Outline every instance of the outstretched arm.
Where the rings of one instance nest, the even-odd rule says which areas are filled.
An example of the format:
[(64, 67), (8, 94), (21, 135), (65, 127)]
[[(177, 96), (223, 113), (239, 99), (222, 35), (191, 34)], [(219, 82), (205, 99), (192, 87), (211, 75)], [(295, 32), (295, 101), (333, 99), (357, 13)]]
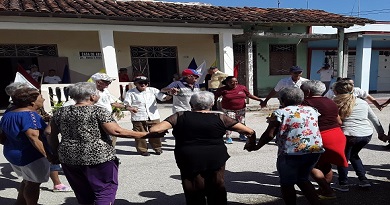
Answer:
[(281, 124), (277, 121), (271, 121), (268, 126), (267, 128), (262, 135), (259, 140), (256, 146), (255, 150), (257, 150), (259, 149), (272, 140), (275, 136), (280, 125)]
[(262, 100), (258, 97), (251, 94), (248, 94), (247, 96), (248, 98), (262, 102)]
[(382, 110), (382, 107), (373, 96), (369, 95), (368, 94), (367, 98), (370, 102), (374, 104), (379, 110)]
[(275, 89), (272, 89), (265, 99), (265, 100), (262, 101), (260, 105), (261, 105), (261, 108), (263, 108), (267, 106), (267, 102), (270, 101), (268, 100), (277, 94), (277, 91), (273, 90)]
[(389, 103), (390, 105), (390, 97), (386, 102), (381, 105), (381, 109), (385, 108)]
[(149, 129), (150, 132), (154, 132), (161, 133), (166, 131), (167, 130), (172, 128), (172, 126), (169, 122), (165, 121), (163, 121), (153, 126)]
[(103, 123), (102, 126), (102, 127), (107, 134), (112, 135), (117, 137), (128, 138), (141, 138), (148, 134), (147, 132), (137, 132), (132, 130), (128, 130), (121, 127), (115, 122), (111, 122), (107, 123)]

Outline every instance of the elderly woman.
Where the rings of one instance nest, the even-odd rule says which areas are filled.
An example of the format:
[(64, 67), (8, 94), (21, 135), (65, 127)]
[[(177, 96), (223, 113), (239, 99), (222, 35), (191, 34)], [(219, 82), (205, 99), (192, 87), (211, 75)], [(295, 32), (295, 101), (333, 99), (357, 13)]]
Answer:
[[(52, 191), (57, 192), (65, 192), (72, 191), (72, 189), (68, 186), (62, 183), (59, 177), (59, 171), (61, 171), (61, 169), (60, 165), (56, 164), (51, 164), (50, 167), (50, 179), (51, 179), (53, 183), (53, 187)], [(12, 98), (12, 97), (17, 89), (26, 88), (31, 87), (26, 83), (19, 82), (16, 82), (9, 84), (5, 89), (6, 94), (8, 95)], [(38, 114), (42, 117), (45, 122), (46, 123), (50, 121), (51, 117), (51, 115), (46, 112), (43, 107), (41, 107), (36, 110)], [(42, 136), (42, 141), (47, 142), (46, 137), (50, 132), (50, 126), (45, 127), (45, 136)], [(11, 104), (8, 107), (7, 111), (12, 110), (15, 108), (11, 100)], [(46, 148), (47, 146), (48, 148), (47, 143), (44, 143)]]
[(176, 143), (174, 152), (177, 165), (180, 170), (183, 189), (185, 194), (187, 205), (220, 205), (227, 204), (227, 195), (224, 183), (224, 178), (225, 164), (229, 157), (226, 146), (224, 145), (223, 136), (227, 130), (234, 130), (246, 135), (252, 135), (250, 139), (255, 138), (254, 131), (246, 126), (227, 116), (222, 113), (210, 111), (214, 103), (214, 95), (210, 92), (206, 91), (202, 91), (191, 96), (190, 103), (193, 111), (184, 111), (176, 113), (170, 116), (162, 122), (154, 126), (149, 130), (152, 132), (163, 132), (173, 127), (173, 136), (175, 137)]
[[(379, 139), (384, 141), (388, 140), (385, 134), (382, 126), (379, 120), (366, 101), (354, 96), (353, 91), (354, 88), (352, 83), (345, 80), (343, 80), (336, 83), (334, 87), (334, 92), (336, 95), (334, 100), (338, 107), (342, 123), (341, 127), (346, 137), (345, 156), (351, 163), (359, 180), (359, 187), (370, 187), (371, 185), (366, 176), (366, 172), (358, 153), (370, 142), (373, 132), (372, 126), (370, 125), (370, 121), (377, 131)], [(348, 182), (348, 167), (344, 167), (338, 166), (339, 182), (338, 186), (334, 187), (336, 189), (340, 191), (349, 191)]]
[(46, 124), (36, 111), (43, 106), (44, 100), (38, 90), (34, 88), (22, 87), (13, 91), (12, 96), (13, 107), (12, 110), (6, 112), (2, 118), (0, 124), (3, 131), (7, 138), (4, 145), (3, 152), (5, 157), (10, 163), (13, 169), (18, 175), (23, 177), (17, 199), (16, 204), (37, 204), (39, 198), (40, 184), (49, 180), (49, 168), (50, 164), (46, 157), (51, 156), (45, 150), (42, 140)]
[[(304, 93), (298, 88), (285, 88), (279, 92), (281, 106), (283, 107), (273, 112), (271, 116), (268, 118), (269, 124), (266, 130), (262, 135), (258, 143), (252, 150), (259, 149), (272, 140), (276, 134), (278, 148), (277, 169), (279, 173), (281, 187), (283, 199), (286, 204), (296, 204), (296, 192), (294, 186), (296, 183), (311, 204), (318, 204), (318, 197), (313, 186), (309, 180), (309, 176), (313, 168), (317, 162), (321, 154), (324, 150), (322, 146), (322, 141), (318, 124), (318, 114), (316, 110), (309, 106), (301, 106), (304, 99)], [(250, 147), (248, 150), (251, 151)]]
[[(261, 101), (260, 98), (249, 93), (248, 89), (243, 85), (238, 84), (237, 78), (233, 76), (228, 76), (224, 81), (226, 85), (224, 87), (218, 88), (215, 92), (215, 100), (222, 96), (221, 106), (224, 113), (230, 117), (239, 121), (240, 123), (245, 124), (245, 119), (246, 97), (250, 98), (254, 100)], [(233, 142), (231, 137), (232, 131), (228, 130), (226, 133), (226, 144), (232, 144)], [(243, 135), (238, 136), (242, 141), (246, 141), (246, 137)]]
[(344, 149), (346, 144), (346, 138), (342, 131), (340, 126), (342, 122), (338, 114), (338, 107), (331, 99), (322, 96), (326, 89), (325, 85), (323, 82), (316, 80), (302, 82), (301, 88), (304, 93), (305, 99), (302, 104), (316, 108), (321, 115), (318, 118), (318, 123), (325, 151), (321, 156), (318, 162), (312, 171), (312, 176), (319, 186), (318, 194), (321, 199), (328, 199), (335, 198), (336, 196), (333, 190), (330, 186), (330, 184), (333, 178), (332, 164), (344, 167), (349, 167), (344, 153)]
[[(137, 132), (120, 128), (111, 115), (105, 108), (99, 107), (94, 105), (99, 99), (99, 93), (94, 83), (82, 82), (69, 86), (69, 95), (77, 104), (60, 108), (54, 115), (51, 124), (52, 129), (49, 141), (54, 153), (58, 158), (61, 163), (65, 175), (74, 191), (79, 204), (92, 204), (101, 205), (114, 204), (115, 197), (118, 186), (118, 160), (115, 154), (115, 150), (110, 139), (109, 135), (113, 135), (118, 137), (135, 138), (139, 138), (145, 136), (147, 132)], [(58, 136), (61, 132), (61, 143), (59, 143)]]

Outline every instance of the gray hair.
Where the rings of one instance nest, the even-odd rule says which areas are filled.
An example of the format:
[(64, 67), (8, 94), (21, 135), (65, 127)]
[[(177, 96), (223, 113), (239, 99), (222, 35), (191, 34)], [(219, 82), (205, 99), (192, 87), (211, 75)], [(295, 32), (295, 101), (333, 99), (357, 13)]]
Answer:
[(19, 89), (24, 88), (30, 87), (27, 83), (19, 82), (16, 82), (9, 84), (5, 89), (6, 94), (11, 97), (14, 95), (15, 91)]
[(285, 105), (283, 106), (298, 105), (302, 103), (304, 99), (304, 95), (303, 91), (299, 88), (291, 87), (287, 88), (285, 88), (280, 91), (279, 94), (280, 101)]
[(192, 110), (210, 110), (214, 103), (214, 94), (210, 92), (206, 91), (202, 91), (192, 95), (190, 99), (190, 103)]
[(318, 80), (310, 80), (308, 81), (304, 81), (301, 86), (301, 88), (304, 92), (309, 90), (312, 95), (313, 96), (322, 96), (326, 89), (326, 87), (324, 83)]
[(68, 87), (69, 89), (69, 97), (73, 99), (76, 103), (88, 100), (92, 95), (98, 95), (98, 91), (95, 83), (85, 82), (79, 82), (74, 84), (73, 84)]

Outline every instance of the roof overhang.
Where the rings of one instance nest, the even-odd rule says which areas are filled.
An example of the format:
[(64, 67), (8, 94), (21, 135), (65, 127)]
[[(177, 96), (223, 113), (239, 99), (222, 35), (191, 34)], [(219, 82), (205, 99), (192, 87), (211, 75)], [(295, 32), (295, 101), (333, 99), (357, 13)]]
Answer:
[(261, 32), (253, 32), (251, 33), (246, 33), (236, 37), (238, 38), (242, 38), (249, 39), (247, 38), (256, 39), (297, 39), (301, 41), (308, 42), (306, 41), (324, 40), (328, 40), (337, 39), (337, 35), (335, 34), (312, 34), (292, 33), (281, 33)]

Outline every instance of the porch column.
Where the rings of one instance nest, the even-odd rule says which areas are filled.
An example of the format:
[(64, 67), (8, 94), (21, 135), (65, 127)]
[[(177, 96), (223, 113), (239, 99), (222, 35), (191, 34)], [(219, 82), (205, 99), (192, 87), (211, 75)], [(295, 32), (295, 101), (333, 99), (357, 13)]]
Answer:
[(344, 45), (343, 49), (344, 47), (343, 64), (343, 76), (347, 77), (348, 74), (349, 57), (349, 40), (350, 39), (346, 38), (344, 40)]
[[(344, 75), (344, 68), (343, 64), (344, 60), (343, 61), (344, 53), (344, 46), (343, 48), (344, 40), (344, 29), (343, 27), (339, 27), (337, 28), (338, 42), (338, 57), (337, 72), (337, 76), (340, 77), (347, 77), (345, 76)], [(345, 73), (347, 73), (346, 71)]]
[(221, 71), (231, 76), (234, 74), (234, 61), (233, 48), (233, 44), (232, 33), (222, 32), (223, 33), (219, 33), (219, 53), (220, 57), (219, 59), (220, 67)]
[(248, 90), (251, 94), (254, 94), (253, 81), (253, 41), (251, 36), (247, 38), (246, 43), (246, 67), (246, 83)]
[(108, 88), (111, 94), (116, 95), (114, 96), (118, 97), (120, 96), (119, 85), (119, 78), (118, 74), (117, 61), (115, 49), (114, 42), (113, 30), (99, 30), (99, 36), (100, 44), (102, 52), (103, 64), (107, 74), (111, 77), (115, 78), (116, 80), (112, 82), (112, 83)]
[(357, 41), (356, 50), (356, 56), (355, 73), (355, 77), (354, 81), (356, 86), (366, 91), (369, 91), (370, 68), (371, 62), (372, 40), (373, 39), (369, 36), (364, 36), (362, 37), (358, 37)]

